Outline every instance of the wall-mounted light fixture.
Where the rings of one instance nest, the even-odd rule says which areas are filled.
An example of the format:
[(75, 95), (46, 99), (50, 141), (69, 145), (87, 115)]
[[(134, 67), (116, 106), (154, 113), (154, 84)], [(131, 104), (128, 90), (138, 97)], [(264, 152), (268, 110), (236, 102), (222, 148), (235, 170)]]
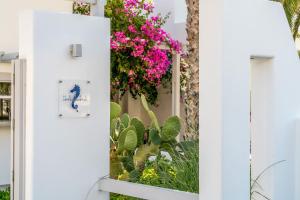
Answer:
[(74, 57), (82, 57), (82, 44), (72, 44), (70, 48), (71, 56)]

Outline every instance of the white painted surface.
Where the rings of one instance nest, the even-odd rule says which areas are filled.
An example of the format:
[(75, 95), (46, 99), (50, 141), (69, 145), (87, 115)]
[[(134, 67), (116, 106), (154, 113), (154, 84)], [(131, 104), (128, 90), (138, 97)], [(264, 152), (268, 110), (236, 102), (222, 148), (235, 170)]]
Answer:
[[(64, 200), (68, 199), (77, 200), (85, 199), (88, 192), (96, 181), (109, 173), (109, 92), (109, 21), (103, 18), (41, 12), (26, 12), (21, 15), (20, 32), (20, 57), (27, 59), (26, 135), (26, 183), (25, 192), (26, 200)], [(59, 119), (58, 114), (58, 83), (59, 79), (82, 79), (91, 81), (91, 117), (83, 119)], [(69, 46), (74, 43), (83, 45), (83, 58), (70, 58)], [(108, 194), (98, 192), (95, 187), (89, 199), (108, 199)]]
[(99, 181), (99, 190), (104, 191), (135, 197), (144, 199), (155, 200), (165, 200), (166, 198), (174, 200), (196, 200), (200, 199), (198, 194), (180, 191), (163, 188), (146, 185), (142, 184), (132, 183), (124, 181), (120, 181), (112, 179), (107, 178)]
[[(274, 56), (271, 69), (266, 81), (271, 84), (268, 98), (268, 108), (266, 112), (259, 112), (271, 117), (263, 119), (272, 126), (267, 129), (272, 145), (264, 146), (257, 144), (257, 152), (268, 157), (268, 161), (288, 160), (285, 163), (273, 169), (274, 179), (270, 195), (272, 200), (295, 200), (300, 188), (294, 188), (294, 175), (293, 141), (292, 137), (295, 132), (294, 121), (299, 112), (300, 107), (299, 78), (300, 71), (299, 60), (283, 9), (280, 4), (264, 0), (202, 0), (200, 4), (200, 64), (201, 68), (200, 79), (200, 174), (200, 199), (229, 200), (249, 199), (249, 154), (250, 132), (249, 120), (250, 106), (250, 56)], [(253, 159), (260, 159), (256, 153)], [(254, 77), (253, 81), (260, 81)], [(263, 140), (262, 136), (259, 140)]]
[[(274, 126), (271, 120), (273, 116), (272, 110), (273, 104), (271, 103), (273, 94), (272, 84), (271, 79), (272, 81), (273, 59), (255, 59), (251, 61), (250, 70), (251, 68), (251, 142), (252, 150), (251, 154), (252, 162), (252, 166), (251, 170), (253, 175), (252, 178), (254, 179), (266, 168), (272, 164), (278, 161), (273, 158), (269, 156), (272, 151), (274, 141), (272, 127)], [(273, 193), (274, 185), (274, 169), (278, 167), (282, 167), (283, 164), (281, 164), (272, 168), (265, 173), (266, 176), (264, 176), (259, 180), (259, 184), (262, 185), (263, 189), (256, 186), (256, 190), (268, 196)], [(261, 199), (258, 195), (254, 195), (256, 199)]]
[[(0, 8), (0, 31), (1, 35), (0, 40), (0, 51), (13, 52), (17, 52), (19, 47), (19, 43), (18, 36), (19, 32), (18, 23), (19, 15), (21, 11), (32, 9), (35, 10), (43, 10), (56, 11), (67, 12), (72, 13), (72, 1), (58, 0), (24, 0), (6, 1), (2, 0)], [(0, 64), (0, 72), (11, 72), (11, 68), (9, 64)]]
[(10, 127), (0, 127), (0, 186), (2, 185), (6, 185), (10, 183), (10, 135), (11, 137), (10, 131)]
[[(295, 161), (295, 191), (299, 190), (300, 186), (300, 153), (300, 119), (298, 118), (296, 122), (296, 127), (297, 129), (295, 137), (295, 155), (294, 153)], [(295, 199), (300, 199), (300, 193), (298, 192), (296, 192), (295, 195)]]
[[(72, 12), (72, 1), (56, 0), (41, 0), (43, 1), (35, 0), (26, 0), (6, 1), (2, 0), (4, 1), (0, 1), (1, 6), (0, 7), (0, 51), (13, 52), (17, 52), (19, 47), (18, 36), (19, 35), (18, 28), (19, 13), (24, 10), (29, 9), (39, 9), (46, 10)], [(2, 183), (9, 184), (10, 182), (10, 163), (10, 143), (11, 143), (9, 131), (10, 132), (8, 127), (4, 131), (1, 127), (0, 132), (0, 186)], [(9, 80), (11, 71), (11, 64), (6, 64), (0, 63), (0, 79), (2, 80), (3, 77)]]
[(164, 16), (165, 16), (169, 13), (170, 13), (170, 17), (169, 18), (164, 26), (165, 30), (169, 33), (170, 33), (172, 37), (176, 39), (185, 44), (187, 35), (186, 30), (186, 22), (187, 10), (185, 2), (185, 0), (153, 0), (155, 8), (154, 11), (155, 14), (161, 13), (163, 17)]
[(299, 51), (300, 49), (300, 40), (298, 39), (296, 39), (296, 47)]
[(18, 21), (20, 12), (31, 9), (36, 10), (47, 10), (51, 11), (70, 12), (72, 11), (72, 1), (58, 0), (24, 0), (6, 1), (2, 0), (0, 10), (0, 31), (1, 35), (0, 40), (0, 51), (2, 50), (10, 52), (14, 52), (18, 51), (19, 43), (18, 36), (19, 32)]

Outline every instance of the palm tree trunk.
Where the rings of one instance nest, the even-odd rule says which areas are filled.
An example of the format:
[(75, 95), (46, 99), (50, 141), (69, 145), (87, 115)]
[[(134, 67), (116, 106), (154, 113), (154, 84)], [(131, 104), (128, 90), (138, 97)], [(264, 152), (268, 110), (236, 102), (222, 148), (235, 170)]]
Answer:
[(187, 56), (186, 61), (189, 67), (190, 78), (187, 83), (187, 88), (185, 96), (186, 128), (185, 137), (189, 139), (194, 139), (199, 137), (199, 0), (186, 0), (188, 11), (186, 30), (187, 32), (187, 43), (188, 41), (187, 50)]

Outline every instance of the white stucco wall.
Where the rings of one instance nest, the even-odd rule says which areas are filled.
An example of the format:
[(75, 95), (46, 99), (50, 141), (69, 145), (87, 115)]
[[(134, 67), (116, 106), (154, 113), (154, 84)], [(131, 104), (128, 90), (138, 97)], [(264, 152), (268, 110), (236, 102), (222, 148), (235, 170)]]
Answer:
[(156, 14), (160, 13), (164, 16), (165, 16), (169, 13), (170, 13), (170, 17), (164, 27), (166, 31), (170, 33), (174, 38), (185, 44), (186, 42), (186, 38), (187, 34), (185, 29), (186, 25), (187, 8), (186, 5), (185, 0), (154, 0), (155, 10), (154, 10)]
[(296, 39), (296, 46), (299, 51), (300, 49), (300, 40), (298, 39)]
[[(0, 51), (11, 52), (18, 52), (18, 21), (19, 13), (24, 10), (47, 10), (51, 11), (72, 12), (72, 2), (65, 0), (28, 0), (6, 1), (2, 0), (0, 8), (0, 25), (1, 23), (0, 30)], [(11, 70), (9, 64), (0, 64), (0, 72), (10, 72)]]
[[(272, 169), (272, 173), (265, 175), (274, 179), (261, 187), (272, 187), (267, 195), (273, 200), (298, 200), (296, 196), (300, 189), (295, 187), (294, 148), (295, 122), (300, 110), (300, 95), (298, 91), (300, 83), (300, 65), (298, 56), (282, 6), (278, 3), (271, 2), (266, 0), (202, 0), (200, 4), (200, 64), (201, 68), (200, 79), (200, 183), (200, 199), (227, 200), (240, 200), (249, 199), (249, 185), (250, 177), (249, 173), (250, 133), (250, 79), (251, 75), (250, 56), (261, 56), (266, 57), (273, 56), (265, 82), (256, 82), (262, 86), (254, 88), (261, 93), (266, 81), (269, 85), (268, 91), (270, 95), (259, 96), (267, 98), (268, 104), (266, 111), (258, 110), (259, 114), (269, 116), (262, 119), (270, 126), (265, 130), (260, 129), (261, 137), (256, 134), (267, 146), (255, 144), (256, 152), (253, 156), (255, 169), (254, 177), (266, 167), (256, 165), (258, 160), (265, 160), (268, 165), (280, 160), (286, 160), (285, 163)], [(259, 81), (258, 77), (254, 77), (253, 81)]]
[[(16, 1), (1, 1), (0, 12), (0, 51), (11, 52), (18, 52), (19, 46), (19, 13), (24, 10), (32, 9), (71, 12), (72, 8), (72, 2), (63, 0), (20, 0)], [(0, 126), (0, 184), (9, 184), (10, 182), (10, 127), (2, 128)], [(10, 64), (6, 64), (0, 63), (0, 80), (3, 75), (7, 78), (7, 73), (11, 72)], [(8, 73), (8, 77), (10, 76)]]
[[(26, 78), (26, 139), (25, 156), (26, 160), (25, 167), (26, 180), (25, 195), (27, 200), (80, 200), (85, 199), (88, 191), (92, 189), (89, 199), (108, 199), (108, 194), (97, 191), (97, 186), (93, 187), (98, 179), (109, 174), (109, 104), (110, 94), (109, 90), (110, 80), (110, 24), (108, 19), (76, 15), (45, 12), (26, 12), (21, 16), (20, 31), (20, 58), (27, 59)], [(90, 80), (90, 117), (85, 118), (59, 117), (58, 106), (59, 108), (58, 85), (58, 80)], [(69, 49), (71, 44), (82, 44), (83, 56), (79, 58), (71, 58)], [(68, 87), (65, 92), (69, 91)]]

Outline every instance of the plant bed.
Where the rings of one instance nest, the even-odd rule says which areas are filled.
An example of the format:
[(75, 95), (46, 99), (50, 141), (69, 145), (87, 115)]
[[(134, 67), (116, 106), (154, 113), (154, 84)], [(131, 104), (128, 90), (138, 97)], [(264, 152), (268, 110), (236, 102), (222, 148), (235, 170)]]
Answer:
[[(189, 141), (177, 142), (176, 139), (180, 132), (181, 126), (181, 120), (176, 116), (170, 116), (161, 126), (159, 123), (153, 111), (149, 109), (145, 96), (141, 95), (141, 100), (145, 110), (151, 120), (150, 126), (146, 127), (142, 121), (125, 113), (121, 115), (121, 106), (115, 103), (111, 103), (111, 127), (110, 172), (111, 177), (115, 179), (154, 186), (195, 193), (199, 193), (199, 154), (198, 141)], [(112, 195), (112, 199), (130, 199), (132, 198), (119, 195)]]

